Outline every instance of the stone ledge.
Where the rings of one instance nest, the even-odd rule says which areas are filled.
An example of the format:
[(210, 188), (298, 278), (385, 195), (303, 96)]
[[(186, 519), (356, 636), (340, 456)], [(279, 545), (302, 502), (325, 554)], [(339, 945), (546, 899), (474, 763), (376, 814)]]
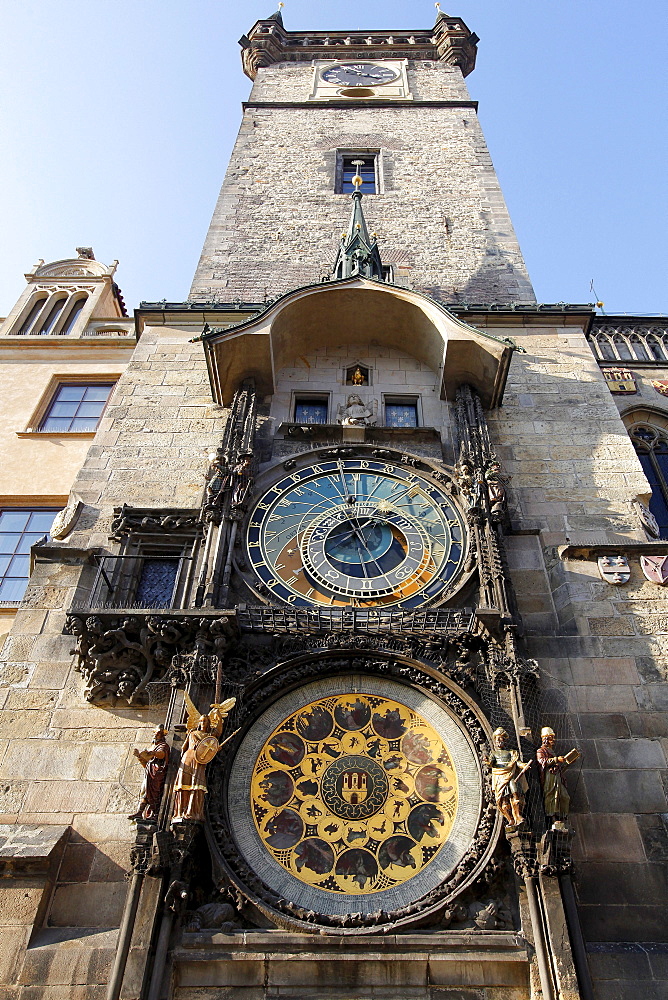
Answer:
[(291, 986), (320, 986), (334, 982), (349, 986), (380, 987), (390, 985), (397, 987), (434, 985), (516, 987), (528, 984), (529, 957), (521, 935), (512, 932), (480, 933), (454, 932), (396, 935), (351, 935), (335, 934), (315, 937), (278, 931), (247, 931), (229, 935), (213, 931), (185, 934), (173, 955), (180, 986), (201, 987), (245, 985)]

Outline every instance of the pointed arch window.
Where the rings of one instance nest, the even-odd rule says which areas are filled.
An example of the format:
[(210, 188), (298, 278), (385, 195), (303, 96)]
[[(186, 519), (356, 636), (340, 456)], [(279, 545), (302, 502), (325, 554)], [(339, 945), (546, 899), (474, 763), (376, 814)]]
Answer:
[(47, 299), (47, 295), (43, 294), (36, 297), (32, 305), (24, 319), (19, 323), (19, 328), (15, 331), (17, 335), (27, 335), (33, 332), (33, 328), (37, 319), (43, 308)]
[(634, 360), (631, 350), (626, 340), (620, 334), (616, 334), (613, 338), (614, 347), (620, 360)]
[(40, 335), (48, 335), (54, 332), (54, 329), (67, 301), (67, 296), (64, 295), (57, 298), (52, 302), (44, 321), (36, 332)]
[(60, 331), (61, 335), (68, 335), (74, 327), (87, 301), (87, 296), (83, 295), (76, 299), (70, 308), (65, 320)]
[(652, 495), (649, 508), (659, 524), (661, 539), (668, 539), (668, 438), (656, 428), (649, 425), (641, 425), (633, 428), (629, 433), (646, 476), (652, 489)]

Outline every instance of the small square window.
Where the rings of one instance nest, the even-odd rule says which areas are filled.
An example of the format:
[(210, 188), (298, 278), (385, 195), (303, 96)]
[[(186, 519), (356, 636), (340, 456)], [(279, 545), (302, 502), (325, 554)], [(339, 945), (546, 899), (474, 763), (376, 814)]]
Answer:
[(358, 172), (362, 180), (361, 191), (363, 195), (368, 194), (376, 194), (378, 190), (377, 177), (377, 153), (353, 153), (347, 154), (341, 154), (338, 163), (336, 189), (337, 193), (351, 193), (356, 190), (352, 180)]
[(60, 384), (39, 427), (39, 431), (55, 433), (95, 432), (114, 385), (113, 383), (100, 383)]
[(328, 419), (328, 400), (324, 398), (305, 397), (295, 399), (294, 422), (300, 424), (326, 424)]
[(393, 399), (385, 399), (385, 425), (389, 427), (410, 428), (418, 426), (418, 403), (416, 399), (411, 400)]
[(0, 514), (0, 602), (20, 603), (25, 592), (30, 574), (29, 563), (30, 546), (48, 534), (56, 514), (58, 510), (4, 509)]

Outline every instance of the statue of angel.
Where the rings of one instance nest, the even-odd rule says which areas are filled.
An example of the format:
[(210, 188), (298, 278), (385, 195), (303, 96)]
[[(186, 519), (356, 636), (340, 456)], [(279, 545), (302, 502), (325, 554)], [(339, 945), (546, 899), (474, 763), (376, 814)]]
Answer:
[(185, 691), (186, 706), (188, 711), (187, 734), (181, 753), (181, 759), (175, 783), (174, 810), (172, 822), (185, 820), (204, 821), (205, 796), (208, 790), (206, 783), (206, 767), (214, 758), (222, 747), (235, 733), (221, 743), (220, 738), (226, 718), (236, 702), (236, 698), (230, 698), (220, 704), (211, 704), (208, 714), (201, 714)]
[(370, 404), (364, 404), (360, 396), (356, 394), (352, 394), (347, 397), (346, 405), (339, 405), (337, 413), (337, 419), (339, 423), (345, 426), (369, 426), (375, 422), (377, 409), (377, 400), (373, 400)]

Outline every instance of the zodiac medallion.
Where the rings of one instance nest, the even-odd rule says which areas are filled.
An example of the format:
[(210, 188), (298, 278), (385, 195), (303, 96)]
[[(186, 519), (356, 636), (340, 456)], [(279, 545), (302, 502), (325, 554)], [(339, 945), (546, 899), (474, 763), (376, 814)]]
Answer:
[(444, 739), (419, 712), (395, 700), (370, 693), (343, 693), (313, 701), (284, 719), (266, 739), (255, 761), (250, 787), (251, 810), (258, 837), (275, 862), (301, 882), (329, 893), (367, 895), (401, 885), (425, 870), (448, 840), (457, 813), (459, 794), (457, 774)]

